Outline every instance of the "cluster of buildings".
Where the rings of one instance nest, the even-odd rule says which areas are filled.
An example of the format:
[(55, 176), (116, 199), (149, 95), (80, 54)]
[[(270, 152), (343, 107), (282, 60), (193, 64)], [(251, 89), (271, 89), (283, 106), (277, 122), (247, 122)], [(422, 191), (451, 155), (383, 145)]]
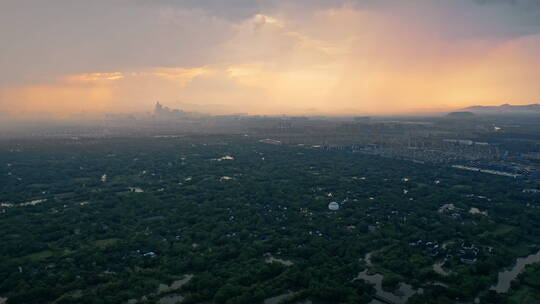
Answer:
[(410, 246), (419, 248), (423, 249), (428, 252), (430, 256), (434, 257), (439, 256), (441, 248), (439, 244), (438, 243), (433, 241), (428, 241), (418, 240), (415, 242), (410, 242), (409, 244)]
[[(472, 264), (476, 263), (479, 257), (481, 250), (480, 248), (471, 243), (463, 242), (457, 246), (448, 246), (444, 245), (440, 246), (436, 241), (430, 241), (418, 240), (409, 243), (409, 246), (421, 249), (427, 252), (430, 256), (435, 257), (445, 255), (445, 260), (455, 257), (459, 259), (459, 261), (465, 264)], [(487, 251), (490, 253), (493, 253), (493, 247), (487, 247)]]

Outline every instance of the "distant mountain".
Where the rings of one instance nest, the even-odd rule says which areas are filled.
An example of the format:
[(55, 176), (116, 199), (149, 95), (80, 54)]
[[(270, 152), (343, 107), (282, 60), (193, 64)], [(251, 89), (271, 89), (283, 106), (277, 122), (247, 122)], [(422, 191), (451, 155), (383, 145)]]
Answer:
[(458, 112), (452, 112), (447, 114), (448, 119), (449, 118), (458, 119), (467, 119), (474, 118), (476, 115), (473, 113), (469, 111), (460, 111)]
[(499, 106), (474, 106), (468, 107), (461, 110), (479, 114), (540, 114), (540, 104), (518, 105), (503, 104)]

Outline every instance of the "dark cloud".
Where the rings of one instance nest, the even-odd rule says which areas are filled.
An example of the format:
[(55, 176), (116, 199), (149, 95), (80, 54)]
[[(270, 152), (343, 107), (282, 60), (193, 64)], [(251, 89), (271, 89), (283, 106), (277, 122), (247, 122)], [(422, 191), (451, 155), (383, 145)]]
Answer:
[(174, 7), (195, 10), (203, 10), (212, 15), (234, 20), (243, 19), (247, 18), (260, 11), (260, 5), (258, 1), (250, 0), (228, 0), (224, 1), (216, 0), (143, 0), (137, 0), (139, 3), (151, 6), (157, 6), (155, 5)]

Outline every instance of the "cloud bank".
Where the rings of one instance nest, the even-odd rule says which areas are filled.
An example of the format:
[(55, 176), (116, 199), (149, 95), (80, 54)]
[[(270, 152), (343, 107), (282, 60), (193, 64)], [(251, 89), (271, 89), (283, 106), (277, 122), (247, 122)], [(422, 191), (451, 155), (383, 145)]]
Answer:
[(8, 0), (0, 3), (0, 66), (0, 112), (49, 112), (57, 114), (148, 111), (157, 99), (171, 106), (214, 113), (291, 114), (328, 114), (403, 113), (452, 109), (472, 104), (529, 103), (540, 101), (540, 89), (535, 82), (540, 75), (540, 3), (533, 0), (499, 1), (495, 0), (331, 1), (259, 1), (237, 0), (228, 1), (116, 0), (110, 1), (54, 0), (50, 1)]

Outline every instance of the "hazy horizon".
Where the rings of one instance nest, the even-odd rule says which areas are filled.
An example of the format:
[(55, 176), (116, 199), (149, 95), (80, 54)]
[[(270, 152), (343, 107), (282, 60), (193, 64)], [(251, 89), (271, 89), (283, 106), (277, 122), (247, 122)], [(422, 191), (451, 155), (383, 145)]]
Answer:
[[(307, 111), (282, 112), (268, 113), (253, 113), (236, 111), (213, 111), (209, 108), (193, 105), (188, 105), (180, 103), (159, 103), (167, 107), (171, 110), (178, 110), (186, 112), (188, 114), (214, 116), (266, 116), (271, 117), (288, 116), (292, 117), (296, 116), (301, 117), (357, 117), (368, 116), (373, 117), (412, 116), (439, 116), (454, 112), (465, 110), (468, 106), (458, 108), (436, 109), (410, 109), (406, 111), (389, 112), (363, 112), (347, 111), (341, 112)], [(112, 111), (94, 112), (90, 111), (70, 112), (38, 111), (33, 112), (29, 111), (23, 112), (4, 112), (0, 111), (0, 119), (16, 121), (17, 120), (26, 121), (51, 120), (75, 120), (82, 119), (86, 120), (101, 119), (110, 116), (131, 116), (141, 118), (155, 116), (154, 109), (155, 103), (147, 108), (139, 111)], [(487, 106), (501, 106), (499, 105), (484, 105)]]
[(540, 75), (540, 2), (532, 0), (468, 0), (446, 1), (437, 0), (393, 1), (342, 0), (336, 1), (259, 1), (237, 0), (225, 2), (205, 0), (200, 1), (138, 0), (55, 1), (7, 0), (0, 3), (0, 40), (3, 46), (0, 50), (0, 117), (69, 117), (75, 115), (101, 115), (105, 113), (149, 113), (157, 100), (173, 108), (211, 114), (245, 113), (255, 115), (400, 115), (442, 113), (474, 105), (527, 104), (540, 102), (540, 88), (535, 84)]

